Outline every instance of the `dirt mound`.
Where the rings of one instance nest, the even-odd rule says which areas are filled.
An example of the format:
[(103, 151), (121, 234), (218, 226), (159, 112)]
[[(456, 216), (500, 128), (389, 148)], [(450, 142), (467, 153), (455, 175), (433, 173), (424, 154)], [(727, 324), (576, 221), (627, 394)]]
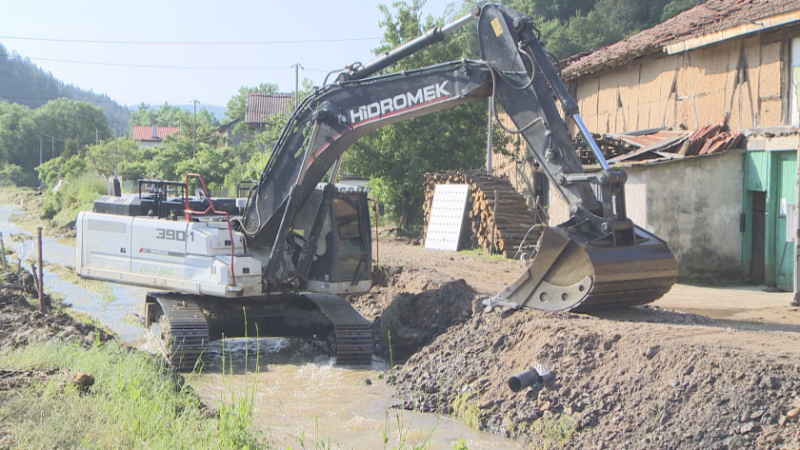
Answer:
[(475, 308), (481, 308), (478, 293), (463, 280), (454, 280), (432, 269), (388, 267), (384, 270), (382, 285), (375, 284), (369, 293), (359, 296), (353, 296), (348, 299), (360, 313), (372, 322), (378, 353), (388, 357), (388, 348), (391, 343), (394, 361), (403, 361), (450, 327), (462, 323), (471, 317)]
[(6, 272), (2, 275), (5, 281), (0, 290), (0, 350), (9, 347), (14, 348), (25, 344), (34, 339), (40, 339), (79, 340), (87, 345), (91, 345), (98, 340), (104, 342), (112, 338), (109, 334), (93, 325), (84, 324), (62, 311), (56, 311), (51, 314), (43, 314), (32, 306), (25, 298), (37, 295), (33, 285), (33, 278), (28, 272), (22, 272), (19, 276), (12, 272)]
[[(788, 356), (772, 351), (766, 356), (761, 345), (748, 346), (735, 330), (695, 324), (704, 320), (667, 313), (666, 324), (614, 321), (576, 314), (552, 314), (524, 311), (512, 313), (496, 311), (477, 315), (453, 328), (410, 358), (404, 366), (397, 368), (392, 381), (397, 385), (405, 408), (451, 414), (476, 427), (539, 446), (561, 442), (572, 448), (796, 448), (800, 443), (800, 396), (800, 368), (797, 355)], [(514, 394), (507, 386), (508, 378), (533, 366), (550, 370), (556, 376), (552, 385), (531, 387)], [(651, 309), (643, 313), (656, 316), (663, 312)], [(668, 323), (689, 323), (693, 325), (672, 325)]]

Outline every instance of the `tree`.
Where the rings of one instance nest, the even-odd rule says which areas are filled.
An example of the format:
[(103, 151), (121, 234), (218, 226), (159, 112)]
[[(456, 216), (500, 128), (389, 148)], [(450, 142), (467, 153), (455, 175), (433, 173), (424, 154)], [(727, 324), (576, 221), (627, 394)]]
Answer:
[[(142, 103), (131, 114), (130, 122), (131, 126), (150, 126), (153, 120), (157, 121), (158, 126), (177, 126), (182, 123), (188, 123), (192, 128), (194, 121), (194, 112), (165, 102), (156, 110), (149, 105)], [(219, 127), (219, 122), (214, 115), (202, 106), (197, 112), (197, 122), (198, 126), (211, 127)]]
[(69, 149), (70, 155), (78, 154), (80, 149), (95, 141), (96, 137), (100, 139), (107, 139), (111, 134), (101, 109), (86, 103), (63, 98), (52, 101), (33, 111), (24, 106), (5, 102), (0, 103), (0, 164), (13, 164), (19, 166), (23, 173), (32, 176), (36, 174), (35, 168), (39, 163), (40, 142), (44, 143), (45, 138), (48, 144), (42, 154), (43, 162), (52, 159), (53, 147), (59, 156)]
[(541, 33), (541, 39), (549, 51), (559, 58), (565, 58), (579, 53), (593, 51), (628, 37), (668, 19), (685, 10), (705, 2), (705, 0), (511, 0), (508, 5), (530, 16)]
[[(374, 192), (387, 204), (390, 218), (396, 220), (401, 228), (407, 230), (420, 222), (423, 199), (422, 184), (426, 172), (454, 169), (479, 169), (485, 165), (488, 102), (483, 100), (379, 129), (364, 137), (345, 156), (345, 171), (371, 178)], [(373, 51), (377, 56), (418, 37), (426, 30), (445, 23), (445, 18), (422, 17), (421, 11), (424, 1), (414, 0), (410, 2), (396, 2), (391, 9), (383, 5), (379, 6), (384, 16), (381, 26), (384, 30), (382, 45)], [(464, 58), (473, 58), (478, 55), (474, 29), (464, 29), (445, 41), (425, 49), (397, 63), (390, 71), (401, 71)], [(495, 135), (495, 149), (503, 148), (507, 140), (501, 133)], [(457, 11), (451, 11), (453, 16), (462, 15)]]

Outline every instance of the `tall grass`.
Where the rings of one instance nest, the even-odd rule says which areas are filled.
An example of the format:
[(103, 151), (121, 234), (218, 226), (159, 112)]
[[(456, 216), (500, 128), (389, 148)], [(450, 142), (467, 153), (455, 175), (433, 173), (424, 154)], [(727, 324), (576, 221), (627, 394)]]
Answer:
[(69, 225), (73, 222), (80, 211), (91, 210), (94, 201), (99, 197), (107, 194), (107, 180), (94, 173), (84, 173), (64, 183), (59, 191), (54, 194), (50, 192), (43, 206), (42, 218), (51, 219), (59, 226)]
[(25, 388), (29, 392), (5, 392), (0, 406), (0, 421), (10, 426), (18, 448), (161, 449), (183, 449), (258, 448), (263, 445), (255, 434), (243, 431), (234, 433), (219, 419), (208, 413), (190, 387), (177, 381), (157, 357), (125, 348), (113, 342), (86, 348), (73, 343), (37, 342), (13, 351), (0, 351), (0, 363), (7, 368), (29, 368), (58, 367), (68, 371), (80, 370), (92, 374), (96, 381), (88, 393), (82, 393), (71, 385), (57, 379)]
[[(260, 353), (259, 338), (256, 339), (256, 358), (255, 367), (252, 377), (248, 377), (249, 351), (249, 346), (245, 346), (245, 353), (244, 382), (241, 390), (237, 392), (234, 382), (234, 376), (233, 353), (230, 347), (230, 342), (223, 339), (222, 370), (222, 381), (220, 409), (219, 413), (221, 437), (225, 448), (241, 448), (247, 446), (255, 416), (255, 405), (260, 369), (259, 363)], [(247, 339), (246, 313), (245, 309), (245, 339)], [(228, 346), (228, 358), (226, 361), (225, 350), (226, 342)]]

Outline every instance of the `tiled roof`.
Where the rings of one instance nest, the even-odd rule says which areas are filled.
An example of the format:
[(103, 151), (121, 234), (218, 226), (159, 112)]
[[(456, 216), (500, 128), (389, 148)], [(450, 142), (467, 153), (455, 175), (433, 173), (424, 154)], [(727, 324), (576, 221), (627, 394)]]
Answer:
[(132, 126), (132, 135), (134, 140), (141, 141), (161, 141), (168, 136), (180, 131), (180, 127), (157, 127), (157, 139), (153, 138), (153, 126)]
[(247, 99), (245, 119), (245, 123), (251, 124), (261, 124), (266, 123), (268, 117), (279, 113), (292, 114), (289, 108), (288, 101), (294, 95), (281, 93), (274, 94), (260, 93), (249, 93)]
[(624, 40), (608, 46), (586, 55), (569, 58), (566, 67), (563, 71), (563, 79), (568, 80), (608, 68), (622, 65), (642, 56), (660, 51), (665, 47), (689, 39), (725, 30), (739, 25), (755, 23), (759, 20), (793, 11), (800, 10), (800, 0), (713, 0), (686, 11), (667, 21)]

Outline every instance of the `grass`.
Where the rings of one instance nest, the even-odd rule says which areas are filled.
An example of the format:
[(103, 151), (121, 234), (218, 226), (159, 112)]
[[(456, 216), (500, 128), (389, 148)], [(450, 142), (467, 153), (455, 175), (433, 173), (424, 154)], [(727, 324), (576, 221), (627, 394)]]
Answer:
[(78, 276), (72, 268), (58, 264), (47, 264), (46, 269), (50, 272), (56, 274), (62, 279), (72, 284), (80, 286), (87, 290), (100, 296), (104, 302), (113, 302), (116, 298), (109, 284), (100, 281), (82, 278)]
[(483, 426), (481, 415), (481, 411), (478, 407), (475, 399), (473, 393), (469, 392), (465, 392), (457, 396), (451, 404), (455, 418), (456, 417), (469, 427), (476, 430), (481, 430)]
[(490, 254), (479, 248), (472, 249), (468, 249), (462, 250), (458, 252), (459, 254), (466, 255), (474, 257), (485, 260), (494, 261), (508, 261), (507, 258), (500, 254)]
[(259, 436), (230, 426), (219, 418), (209, 414), (189, 386), (178, 383), (157, 357), (125, 348), (113, 342), (86, 348), (76, 344), (47, 341), (33, 343), (13, 351), (5, 350), (0, 353), (3, 367), (23, 369), (57, 367), (69, 372), (80, 370), (93, 375), (96, 381), (87, 394), (59, 379), (33, 384), (20, 391), (10, 391), (0, 394), (0, 421), (9, 427), (18, 448), (87, 448), (174, 449), (261, 448), (263, 444)]
[(558, 449), (562, 448), (571, 441), (576, 432), (575, 429), (576, 421), (573, 417), (566, 415), (562, 415), (557, 419), (547, 419), (541, 418), (531, 424), (528, 436), (530, 438), (531, 448), (539, 450), (545, 450)]

